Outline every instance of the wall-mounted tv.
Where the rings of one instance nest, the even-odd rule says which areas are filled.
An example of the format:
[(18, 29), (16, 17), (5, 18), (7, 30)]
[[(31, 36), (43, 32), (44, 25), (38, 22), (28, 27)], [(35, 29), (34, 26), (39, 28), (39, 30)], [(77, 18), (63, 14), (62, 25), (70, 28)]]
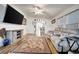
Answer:
[(20, 13), (14, 9), (14, 8), (9, 5), (7, 5), (6, 10), (5, 16), (3, 22), (7, 23), (18, 24), (22, 24), (24, 16)]

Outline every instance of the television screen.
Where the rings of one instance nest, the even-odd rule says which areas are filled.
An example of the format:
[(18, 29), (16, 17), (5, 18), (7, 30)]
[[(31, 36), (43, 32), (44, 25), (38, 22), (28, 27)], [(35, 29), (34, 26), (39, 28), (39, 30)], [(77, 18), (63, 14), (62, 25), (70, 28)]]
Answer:
[(18, 24), (22, 24), (22, 23), (24, 16), (13, 8), (11, 6), (7, 5), (6, 10), (5, 16), (3, 22), (8, 23)]

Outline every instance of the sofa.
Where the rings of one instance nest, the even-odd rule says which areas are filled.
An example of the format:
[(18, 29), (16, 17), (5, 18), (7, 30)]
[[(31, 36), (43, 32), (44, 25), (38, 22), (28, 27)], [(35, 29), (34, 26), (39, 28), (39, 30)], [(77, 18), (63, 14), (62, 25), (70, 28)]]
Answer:
[(70, 52), (73, 53), (78, 54), (79, 52), (79, 37), (73, 36), (68, 36), (70, 37), (65, 37), (61, 38), (57, 45), (58, 45), (58, 50), (57, 48), (58, 52), (59, 53), (64, 53), (62, 54)]

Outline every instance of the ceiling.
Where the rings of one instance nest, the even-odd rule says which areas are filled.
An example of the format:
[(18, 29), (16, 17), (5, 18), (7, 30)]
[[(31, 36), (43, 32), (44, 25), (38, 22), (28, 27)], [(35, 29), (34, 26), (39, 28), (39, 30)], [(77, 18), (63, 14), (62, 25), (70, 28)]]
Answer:
[[(41, 5), (37, 4), (15, 4), (15, 6), (22, 10), (24, 13), (30, 17), (40, 18), (44, 18), (51, 19), (56, 16), (62, 12), (65, 12), (63, 11), (70, 7), (74, 5), (72, 4), (39, 4)], [(36, 8), (40, 11), (42, 12), (40, 13), (35, 14), (35, 12), (38, 12), (34, 10), (36, 9), (34, 8)]]

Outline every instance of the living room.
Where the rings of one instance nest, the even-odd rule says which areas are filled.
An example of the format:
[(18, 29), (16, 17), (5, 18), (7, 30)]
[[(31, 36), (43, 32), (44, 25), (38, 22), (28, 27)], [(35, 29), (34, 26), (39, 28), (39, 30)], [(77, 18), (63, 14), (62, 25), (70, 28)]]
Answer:
[[(77, 53), (79, 50), (79, 41), (76, 42), (78, 43), (73, 43), (77, 41), (71, 40), (73, 41), (68, 41), (70, 42), (70, 46), (69, 46), (65, 38), (66, 37), (71, 38), (69, 37), (77, 36), (78, 38), (78, 31), (79, 33), (78, 26), (78, 20), (79, 22), (78, 18), (79, 14), (78, 15), (79, 9), (79, 5), (77, 4), (0, 4), (0, 26), (1, 30), (0, 33), (1, 31), (0, 38), (1, 36), (0, 41), (0, 52), (3, 53), (27, 53), (25, 54), (32, 53), (30, 54), (34, 53), (38, 54), (38, 53), (42, 54), (40, 53), (47, 54), (51, 54), (68, 53)], [(62, 43), (60, 39), (61, 39), (65, 40), (65, 45)], [(61, 42), (62, 47), (60, 47), (57, 45)], [(74, 48), (70, 49), (71, 45)], [(24, 42), (29, 44), (25, 44), (24, 46)], [(72, 52), (73, 50), (77, 52)], [(22, 47), (22, 48), (19, 47), (23, 46)], [(63, 51), (62, 49), (63, 46)], [(74, 22), (71, 22), (72, 21)], [(2, 39), (3, 38), (5, 39)]]

